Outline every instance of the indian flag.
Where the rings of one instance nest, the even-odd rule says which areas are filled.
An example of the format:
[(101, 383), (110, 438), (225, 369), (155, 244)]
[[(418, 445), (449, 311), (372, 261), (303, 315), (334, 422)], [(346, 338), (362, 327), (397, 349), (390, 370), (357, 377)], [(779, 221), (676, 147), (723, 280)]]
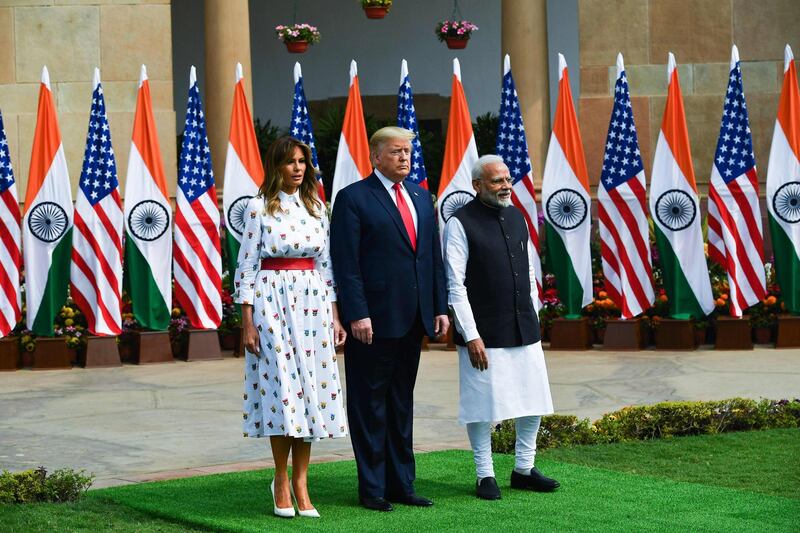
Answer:
[(72, 244), (73, 208), (70, 181), (47, 68), (42, 69), (36, 125), (32, 149), (23, 220), (23, 245), (26, 283), (27, 327), (39, 336), (54, 336), (54, 319), (66, 301), (68, 292)]
[(350, 67), (350, 82), (343, 126), (338, 147), (332, 186), (331, 202), (332, 206), (339, 191), (345, 187), (369, 176), (372, 170), (369, 154), (369, 149), (361, 99), (356, 61), (352, 60)]
[(670, 303), (670, 315), (677, 319), (699, 318), (708, 314), (713, 310), (714, 304), (704, 249), (699, 203), (681, 91), (674, 55), (670, 52), (668, 62), (668, 95), (656, 149), (650, 188), (649, 205), (654, 222), (656, 240), (663, 272), (664, 286)]
[(781, 289), (782, 299), (787, 310), (794, 314), (800, 314), (800, 91), (798, 87), (797, 72), (791, 48), (786, 44), (785, 51), (784, 77), (771, 148), (767, 173), (766, 196), (769, 215), (769, 224), (775, 259), (776, 278)]
[(243, 78), (242, 65), (237, 63), (235, 73), (235, 86), (224, 175), (223, 205), (226, 234), (224, 245), (227, 258), (229, 275), (232, 280), (237, 266), (239, 251), (244, 225), (243, 215), (249, 199), (257, 195), (264, 178), (264, 173), (251, 113), (247, 101), (242, 80)]
[(448, 127), (442, 169), (438, 191), (438, 201), (439, 227), (443, 228), (449, 218), (461, 207), (474, 198), (471, 171), (478, 158), (476, 143), (472, 127), (471, 118), (461, 78), (460, 62), (456, 57), (453, 61), (453, 74)]
[(169, 324), (172, 301), (171, 296), (172, 237), (171, 224), (172, 214), (152, 107), (146, 68), (143, 64), (141, 69), (125, 190), (125, 286), (131, 298), (133, 314), (141, 325), (152, 330), (166, 330)]
[(566, 62), (563, 55), (559, 53), (559, 94), (556, 109), (554, 126), (552, 131), (544, 168), (542, 190), (542, 204), (544, 213), (547, 256), (555, 276), (559, 298), (566, 308), (566, 318), (578, 318), (582, 308), (592, 302), (592, 279), (590, 245), (591, 222), (589, 184), (584, 152), (571, 92)]

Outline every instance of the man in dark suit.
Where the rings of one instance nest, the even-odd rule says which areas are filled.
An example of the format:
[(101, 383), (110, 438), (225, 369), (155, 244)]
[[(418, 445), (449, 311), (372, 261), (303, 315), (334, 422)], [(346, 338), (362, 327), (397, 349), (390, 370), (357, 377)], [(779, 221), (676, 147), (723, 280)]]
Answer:
[(348, 331), (345, 353), (347, 407), (351, 437), (358, 470), (360, 503), (369, 510), (392, 511), (391, 501), (418, 506), (430, 506), (433, 502), (415, 494), (415, 463), (412, 446), (413, 395), (423, 335), (438, 336), (448, 329), (446, 286), (436, 218), (429, 191), (405, 180), (410, 171), (412, 131), (388, 126), (377, 131), (370, 139), (370, 154), (374, 172), (365, 179), (344, 188), (336, 195), (331, 224), (331, 251), (341, 319)]

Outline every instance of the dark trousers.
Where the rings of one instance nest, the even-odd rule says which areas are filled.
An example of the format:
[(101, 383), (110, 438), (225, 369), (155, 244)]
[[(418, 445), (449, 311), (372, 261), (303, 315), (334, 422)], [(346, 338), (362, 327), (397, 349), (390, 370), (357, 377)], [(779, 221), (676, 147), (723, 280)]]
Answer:
[(413, 393), (420, 357), (421, 342), (424, 331), (419, 316), (410, 330), (403, 338), (375, 338), (370, 346), (355, 339), (349, 331), (345, 347), (345, 359), (347, 406), (350, 434), (357, 466), (359, 483), (359, 496), (369, 498), (399, 496), (414, 493), (415, 465), (413, 450)]

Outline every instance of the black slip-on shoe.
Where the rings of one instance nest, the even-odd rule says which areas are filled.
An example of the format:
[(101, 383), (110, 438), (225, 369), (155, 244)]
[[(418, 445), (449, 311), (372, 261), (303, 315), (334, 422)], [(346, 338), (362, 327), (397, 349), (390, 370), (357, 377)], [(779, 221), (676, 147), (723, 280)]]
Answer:
[(513, 470), (511, 474), (511, 487), (517, 489), (531, 490), (541, 492), (550, 492), (556, 490), (561, 484), (557, 481), (541, 474), (534, 466), (531, 470), (529, 475), (521, 474)]
[(476, 496), (482, 499), (489, 500), (497, 500), (501, 499), (501, 492), (494, 477), (485, 477), (480, 480), (480, 482), (476, 481)]

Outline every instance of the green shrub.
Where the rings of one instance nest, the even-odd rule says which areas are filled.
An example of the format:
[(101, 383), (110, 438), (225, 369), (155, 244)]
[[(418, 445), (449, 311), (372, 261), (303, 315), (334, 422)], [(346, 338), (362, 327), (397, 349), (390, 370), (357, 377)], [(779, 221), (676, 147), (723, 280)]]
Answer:
[(43, 466), (35, 470), (28, 470), (17, 472), (1, 471), (0, 476), (0, 504), (47, 502), (65, 502), (77, 500), (91, 485), (94, 479), (94, 475), (86, 475), (84, 470), (77, 471), (67, 468), (57, 470), (49, 475)]
[[(740, 398), (733, 398), (719, 401), (689, 402), (664, 402), (647, 406), (630, 406), (604, 415), (593, 423), (575, 416), (553, 415), (543, 417), (537, 441), (537, 449), (586, 444), (608, 443), (738, 431), (800, 427), (800, 400), (755, 400)], [(492, 434), (492, 450), (502, 453), (513, 453), (516, 436), (513, 421), (509, 420), (497, 425)]]

